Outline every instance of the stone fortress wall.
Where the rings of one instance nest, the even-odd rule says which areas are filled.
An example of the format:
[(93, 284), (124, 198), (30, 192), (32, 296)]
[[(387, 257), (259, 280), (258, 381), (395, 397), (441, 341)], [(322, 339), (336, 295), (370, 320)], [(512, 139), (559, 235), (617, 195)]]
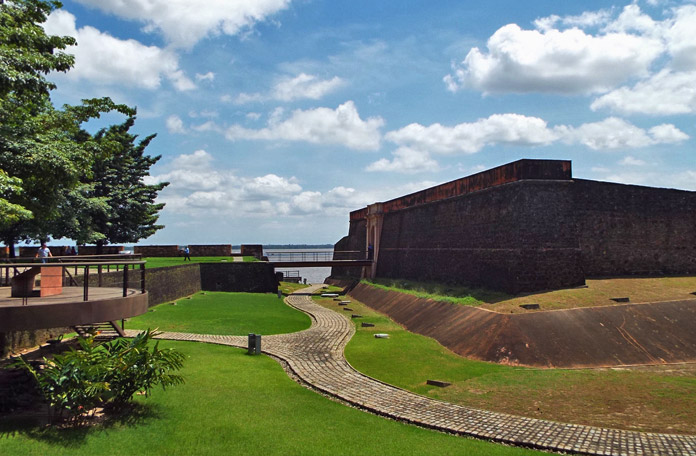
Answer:
[[(520, 160), (493, 169), (383, 203), (377, 203), (351, 213), (349, 234), (336, 244), (335, 250), (361, 250), (366, 256), (368, 244), (372, 244), (375, 264), (363, 272), (364, 276), (411, 279), (475, 285), (517, 293), (583, 285), (586, 277), (634, 275), (696, 274), (696, 192), (618, 184), (572, 178), (570, 161), (552, 160)], [(332, 277), (349, 276), (350, 272), (335, 268)]]

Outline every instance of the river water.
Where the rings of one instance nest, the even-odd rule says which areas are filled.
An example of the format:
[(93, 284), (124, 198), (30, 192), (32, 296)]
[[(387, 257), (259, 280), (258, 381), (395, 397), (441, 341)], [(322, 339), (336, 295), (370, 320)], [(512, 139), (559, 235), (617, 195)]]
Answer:
[[(326, 248), (324, 249), (264, 249), (264, 255), (268, 257), (270, 261), (274, 261), (274, 257), (292, 261), (305, 259), (310, 260), (313, 258), (324, 259), (332, 259), (333, 248)], [(291, 271), (291, 274), (299, 273), (299, 276), (307, 280), (307, 284), (318, 284), (323, 283), (326, 278), (331, 274), (331, 267), (311, 267), (309, 268), (277, 268), (276, 271), (281, 272)]]

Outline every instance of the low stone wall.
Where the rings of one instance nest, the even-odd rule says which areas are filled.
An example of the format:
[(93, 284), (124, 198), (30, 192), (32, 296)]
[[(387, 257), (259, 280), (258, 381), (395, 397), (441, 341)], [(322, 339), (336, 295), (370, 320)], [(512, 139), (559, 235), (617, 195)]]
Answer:
[(263, 246), (259, 244), (260, 245), (240, 245), (241, 256), (252, 256), (260, 260), (263, 256)]
[(200, 275), (201, 283), (201, 289), (211, 291), (243, 292), (266, 293), (276, 293), (278, 288), (278, 283), (275, 276), (273, 266), (267, 263), (260, 262), (248, 263), (200, 263), (201, 271)]
[(134, 254), (140, 254), (144, 257), (175, 257), (180, 256), (179, 246), (175, 245), (152, 245), (148, 246), (134, 246)]
[[(200, 265), (195, 263), (185, 265), (147, 269), (145, 279), (145, 287), (149, 294), (148, 306), (150, 307), (201, 291), (201, 278)], [(123, 271), (104, 273), (102, 275), (102, 287), (123, 287)], [(140, 269), (129, 270), (128, 277), (128, 288), (140, 289), (141, 285)], [(98, 286), (99, 278), (97, 272), (92, 272), (89, 278), (91, 286)], [(84, 276), (76, 276), (76, 281), (80, 286), (84, 283)]]
[[(114, 245), (105, 245), (107, 246), (102, 246), (102, 250), (100, 254), (104, 255), (117, 254), (121, 253), (124, 249), (124, 246)], [(97, 255), (97, 246), (82, 245), (77, 248), (79, 255)]]
[(189, 245), (190, 253), (191, 256), (231, 256), (232, 250), (231, 244), (221, 244), (219, 245)]
[(8, 356), (26, 349), (34, 347), (43, 344), (48, 340), (58, 337), (71, 331), (71, 328), (53, 328), (49, 329), (24, 331), (19, 331), (0, 333), (0, 358), (4, 358)]

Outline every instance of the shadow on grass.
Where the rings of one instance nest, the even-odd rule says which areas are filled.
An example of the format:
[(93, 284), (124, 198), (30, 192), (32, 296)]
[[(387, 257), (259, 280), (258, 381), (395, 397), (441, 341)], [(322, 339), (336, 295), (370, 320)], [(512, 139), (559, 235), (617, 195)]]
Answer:
[(46, 414), (41, 414), (15, 417), (11, 416), (0, 417), (0, 439), (18, 435), (22, 435), (27, 438), (53, 445), (57, 445), (66, 448), (79, 448), (85, 441), (89, 435), (96, 434), (117, 427), (134, 427), (144, 424), (149, 421), (162, 418), (162, 412), (158, 404), (150, 404), (134, 403), (120, 410), (106, 412), (103, 416), (95, 418), (89, 418), (82, 422), (74, 425), (66, 424), (48, 424), (48, 418)]

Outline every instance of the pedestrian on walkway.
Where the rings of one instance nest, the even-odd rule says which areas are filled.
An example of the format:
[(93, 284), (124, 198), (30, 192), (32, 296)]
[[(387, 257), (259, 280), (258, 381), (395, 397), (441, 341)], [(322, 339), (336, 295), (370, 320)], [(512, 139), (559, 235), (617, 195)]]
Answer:
[(35, 258), (39, 258), (42, 263), (47, 263), (49, 257), (52, 257), (52, 254), (46, 243), (44, 242), (38, 250), (35, 256)]

